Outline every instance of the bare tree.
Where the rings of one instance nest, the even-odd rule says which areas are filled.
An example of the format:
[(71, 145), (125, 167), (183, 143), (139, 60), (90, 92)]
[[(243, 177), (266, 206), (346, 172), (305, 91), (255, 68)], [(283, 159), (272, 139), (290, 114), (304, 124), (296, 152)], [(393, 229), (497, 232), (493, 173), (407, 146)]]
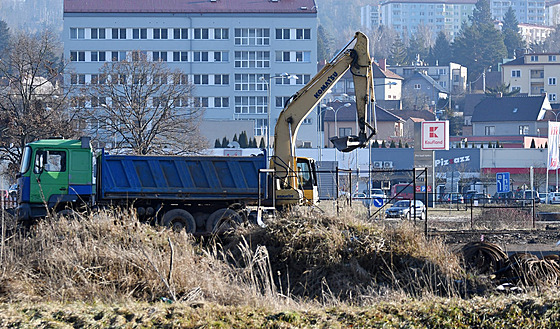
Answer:
[(62, 88), (62, 73), (66, 65), (55, 55), (60, 53), (60, 43), (53, 33), (45, 31), (37, 36), (30, 36), (22, 32), (12, 36), (0, 62), (0, 154), (7, 163), (10, 175), (14, 173), (21, 160), (22, 151), (25, 144), (35, 140), (54, 136), (75, 137), (76, 133), (70, 124), (71, 118), (67, 110), (69, 89)]
[(134, 154), (145, 154), (172, 153), (176, 154), (197, 153), (207, 146), (207, 142), (199, 133), (198, 126), (203, 114), (203, 106), (207, 106), (204, 101), (193, 96), (194, 85), (188, 81), (188, 76), (177, 70), (173, 71), (160, 61), (148, 61), (143, 52), (134, 51), (127, 61), (111, 62), (101, 67), (98, 74), (92, 76), (91, 84), (86, 87), (83, 94), (89, 96), (90, 106), (81, 109), (80, 114), (90, 122), (90, 126), (96, 135), (94, 139), (101, 141), (111, 141), (116, 149), (129, 149)]
[(429, 105), (429, 100), (428, 96), (423, 93), (422, 91), (414, 89), (412, 86), (407, 86), (409, 87), (404, 88), (402, 95), (403, 108), (410, 110), (424, 110), (428, 109)]

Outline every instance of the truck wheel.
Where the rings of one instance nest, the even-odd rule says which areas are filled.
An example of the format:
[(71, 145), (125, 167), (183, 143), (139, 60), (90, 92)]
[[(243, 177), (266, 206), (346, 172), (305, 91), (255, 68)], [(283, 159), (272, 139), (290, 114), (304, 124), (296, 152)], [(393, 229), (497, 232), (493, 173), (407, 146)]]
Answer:
[(162, 224), (165, 226), (173, 229), (173, 231), (178, 232), (184, 230), (188, 233), (194, 233), (196, 230), (196, 224), (194, 219), (192, 215), (188, 211), (181, 209), (174, 209), (169, 211), (164, 214), (162, 220)]
[(213, 233), (223, 233), (234, 228), (242, 222), (242, 217), (238, 213), (231, 209), (227, 208), (223, 208), (213, 212), (208, 219), (206, 224), (206, 228), (208, 232)]

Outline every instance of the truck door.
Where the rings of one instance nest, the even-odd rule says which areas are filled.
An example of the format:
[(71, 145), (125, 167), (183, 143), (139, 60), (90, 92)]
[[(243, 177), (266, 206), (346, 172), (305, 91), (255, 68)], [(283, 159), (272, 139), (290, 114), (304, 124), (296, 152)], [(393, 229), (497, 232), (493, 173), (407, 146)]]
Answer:
[(297, 168), (298, 180), (300, 187), (304, 192), (304, 196), (307, 202), (313, 204), (318, 201), (318, 193), (316, 173), (315, 165), (313, 161), (309, 159), (297, 157)]
[(64, 195), (68, 194), (68, 180), (67, 157), (67, 152), (63, 150), (45, 150), (39, 149), (36, 151), (33, 171), (31, 176), (30, 202), (41, 203), (50, 201), (52, 195)]

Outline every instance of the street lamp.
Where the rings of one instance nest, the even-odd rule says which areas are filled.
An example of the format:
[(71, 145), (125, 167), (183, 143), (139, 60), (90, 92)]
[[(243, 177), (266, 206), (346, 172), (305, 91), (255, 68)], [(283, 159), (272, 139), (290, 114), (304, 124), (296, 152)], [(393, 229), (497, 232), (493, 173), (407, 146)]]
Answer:
[[(347, 108), (351, 106), (351, 103), (346, 103), (342, 105), (335, 110), (334, 111), (334, 122), (335, 126), (334, 126), (336, 135), (338, 138), (339, 131), (338, 133), (337, 120), (337, 115), (339, 110), (343, 108)], [(338, 153), (335, 149), (335, 161), (337, 161), (337, 153)]]
[(278, 75), (270, 76), (268, 81), (263, 75), (258, 79), (265, 82), (267, 86), (267, 90), (268, 94), (267, 96), (268, 100), (267, 117), (266, 135), (266, 139), (267, 155), (270, 156), (270, 139), (271, 115), (272, 103), (271, 96), (272, 98), (271, 91), (271, 79), (283, 78), (294, 79), (298, 79), (297, 75), (292, 75), (285, 72)]
[[(324, 120), (320, 120), (322, 119), (322, 114), (327, 111), (330, 110), (334, 111), (333, 107), (327, 106), (323, 106), (318, 113), (318, 120), (317, 118), (318, 130), (317, 134), (318, 139), (318, 143), (317, 143), (319, 154), (319, 161), (323, 160), (322, 159), (321, 144), (325, 143), (324, 142)], [(320, 134), (321, 130), (323, 133), (323, 137), (321, 141), (319, 141), (320, 137), (321, 137)]]

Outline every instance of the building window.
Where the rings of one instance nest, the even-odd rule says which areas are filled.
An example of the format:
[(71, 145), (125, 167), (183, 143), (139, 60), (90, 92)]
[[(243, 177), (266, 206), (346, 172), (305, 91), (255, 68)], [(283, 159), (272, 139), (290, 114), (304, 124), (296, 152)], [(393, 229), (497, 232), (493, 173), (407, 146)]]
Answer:
[(529, 133), (529, 126), (527, 125), (520, 125), (519, 128), (519, 135), (528, 135)]
[(291, 97), (289, 96), (279, 96), (275, 98), (275, 107), (278, 108), (284, 108), (288, 101)]
[[(267, 90), (266, 86), (267, 88), (266, 81), (270, 80), (269, 75), (261, 74), (235, 74), (234, 78), (235, 80), (234, 87), (235, 91), (262, 91)], [(260, 78), (264, 78), (265, 82)]]
[(84, 85), (85, 83), (85, 74), (71, 74), (70, 77), (70, 84), (73, 85), (79, 85), (77, 84)]
[(126, 39), (126, 28), (112, 28), (112, 39)]
[(308, 51), (277, 51), (276, 54), (276, 61), (279, 62), (310, 62), (310, 52)]
[(548, 98), (550, 102), (556, 101), (557, 99), (557, 94), (555, 93), (550, 93), (549, 95), (548, 93)]
[(175, 51), (177, 52), (173, 52), (173, 61), (176, 62), (180, 62), (178, 61), (184, 62), (188, 61), (188, 52), (184, 51), (178, 52), (180, 51)]
[(193, 54), (193, 61), (196, 62), (208, 62), (208, 51), (194, 51)]
[(111, 60), (114, 61), (124, 61), (127, 59), (126, 56), (126, 51), (113, 51), (111, 54)]
[(302, 122), (302, 124), (307, 125), (313, 124), (312, 123), (312, 119), (310, 118), (305, 118)]
[(235, 61), (234, 66), (237, 68), (266, 68), (270, 67), (270, 52), (266, 51), (235, 51)]
[(421, 89), (421, 85), (419, 84), (414, 84), (414, 89), (418, 90)]
[(70, 38), (73, 39), (85, 39), (85, 28), (70, 28)]
[(207, 28), (195, 28), (194, 31), (194, 39), (209, 39), (209, 29)]
[(521, 70), (512, 70), (511, 73), (511, 77), (521, 77)]
[(214, 54), (214, 62), (229, 62), (229, 52), (227, 51), (215, 51)]
[(165, 51), (153, 51), (152, 54), (152, 61), (156, 62), (159, 61), (163, 62), (167, 62), (167, 52)]
[(229, 39), (229, 30), (226, 28), (215, 28), (214, 31), (214, 39), (223, 40)]
[(485, 126), (485, 135), (495, 135), (495, 126)]
[(556, 55), (549, 55), (548, 57), (548, 61), (551, 62), (555, 62), (556, 60)]
[(85, 62), (85, 51), (71, 51), (70, 54), (70, 61), (74, 62), (78, 61), (79, 62)]
[(343, 128), (339, 127), (338, 130), (338, 135), (339, 137), (343, 137), (352, 135), (352, 129), (350, 128)]
[(530, 61), (533, 62), (537, 62), (538, 60), (538, 55), (531, 55), (530, 57)]
[(175, 74), (174, 77), (174, 83), (177, 84), (181, 84), (185, 85), (189, 83), (188, 80), (188, 75), (186, 74)]
[(133, 32), (133, 39), (147, 39), (147, 29), (145, 28), (136, 28), (132, 30)]
[(203, 107), (207, 108), (209, 105), (209, 98), (207, 97), (195, 97), (195, 103), (194, 105), (198, 107)]
[(91, 54), (91, 62), (102, 62), (106, 61), (106, 52), (104, 51), (92, 51)]
[(234, 34), (235, 32), (235, 37), (234, 41), (235, 45), (250, 46), (255, 46), (253, 45), (262, 46), (266, 46), (270, 44), (270, 30), (266, 28), (236, 28)]
[(296, 29), (296, 39), (301, 40), (310, 40), (311, 38), (311, 30), (309, 29)]
[(105, 28), (92, 28), (91, 31), (91, 39), (105, 39)]
[(227, 74), (217, 74), (215, 75), (214, 76), (214, 84), (217, 85), (229, 85), (229, 75)]
[(445, 75), (446, 73), (446, 69), (438, 69), (438, 75)]
[(214, 107), (217, 108), (228, 108), (229, 106), (229, 97), (214, 97)]
[(263, 96), (235, 96), (235, 108), (234, 112), (237, 114), (267, 114), (267, 97)]
[(196, 85), (208, 85), (209, 83), (209, 75), (207, 74), (194, 74), (193, 77), (193, 83)]
[(186, 28), (175, 28), (173, 31), (173, 38), (176, 39), (188, 39), (188, 29)]
[(153, 31), (153, 39), (168, 39), (168, 29), (166, 28), (154, 28)]
[(554, 77), (549, 77), (548, 80), (548, 84), (551, 85), (556, 85), (556, 78)]
[(290, 29), (276, 29), (276, 39), (283, 40), (289, 40), (290, 38)]

